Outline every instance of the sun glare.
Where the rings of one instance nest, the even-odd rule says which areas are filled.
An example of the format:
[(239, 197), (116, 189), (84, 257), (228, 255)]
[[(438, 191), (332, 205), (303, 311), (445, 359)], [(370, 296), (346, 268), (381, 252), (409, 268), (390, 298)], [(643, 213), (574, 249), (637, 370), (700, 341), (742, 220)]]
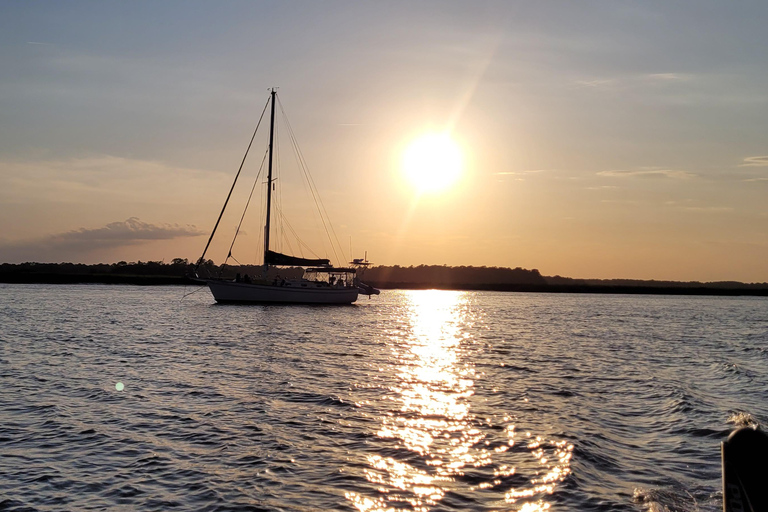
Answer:
[(462, 155), (459, 146), (448, 134), (440, 133), (433, 133), (421, 137), (413, 141), (406, 149), (403, 155), (402, 169), (407, 178), (420, 193), (426, 193), (442, 191), (454, 183), (460, 176), (462, 165)]

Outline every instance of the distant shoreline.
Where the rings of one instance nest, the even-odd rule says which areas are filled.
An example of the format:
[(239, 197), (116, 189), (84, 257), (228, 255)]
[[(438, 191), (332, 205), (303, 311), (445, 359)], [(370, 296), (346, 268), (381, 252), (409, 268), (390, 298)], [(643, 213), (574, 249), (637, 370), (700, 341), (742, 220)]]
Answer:
[(15, 274), (5, 273), (0, 275), (0, 283), (7, 284), (116, 284), (148, 286), (179, 285), (199, 284), (192, 279), (178, 276), (153, 276), (110, 274), (64, 274), (42, 273), (21, 273)]
[[(768, 287), (753, 288), (741, 287), (673, 286), (649, 286), (570, 284), (520, 284), (508, 283), (486, 284), (455, 284), (391, 282), (381, 283), (371, 280), (365, 280), (370, 284), (381, 289), (420, 290), (432, 289), (466, 291), (484, 291), (538, 293), (616, 294), (621, 295), (631, 294), (654, 295), (726, 296), (768, 296)], [(186, 285), (200, 285), (199, 281), (190, 278), (178, 276), (159, 276), (116, 274), (85, 274), (2, 272), (0, 276), (0, 283), (7, 284), (93, 284), (149, 286)]]
[(587, 294), (615, 294), (622, 295), (629, 294), (652, 295), (689, 295), (734, 296), (768, 296), (768, 288), (759, 288), (755, 289), (743, 288), (678, 287), (632, 286), (584, 285), (494, 285), (458, 285), (450, 287), (402, 285), (392, 283), (385, 286), (376, 286), (382, 289), (416, 290), (437, 289), (463, 291), (486, 291), (532, 293), (564, 293)]

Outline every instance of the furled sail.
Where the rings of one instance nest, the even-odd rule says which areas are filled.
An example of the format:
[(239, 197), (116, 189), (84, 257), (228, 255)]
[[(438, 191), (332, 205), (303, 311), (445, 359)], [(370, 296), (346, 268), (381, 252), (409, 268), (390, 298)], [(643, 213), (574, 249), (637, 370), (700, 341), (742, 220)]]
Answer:
[(330, 265), (330, 260), (326, 259), (311, 259), (292, 256), (268, 250), (265, 254), (265, 263), (269, 265), (288, 266), (321, 266)]

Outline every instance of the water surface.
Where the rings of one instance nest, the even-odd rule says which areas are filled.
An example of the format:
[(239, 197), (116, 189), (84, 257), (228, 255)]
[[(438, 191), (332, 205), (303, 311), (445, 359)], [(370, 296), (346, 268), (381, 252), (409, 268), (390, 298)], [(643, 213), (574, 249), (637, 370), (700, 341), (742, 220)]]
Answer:
[(768, 418), (768, 301), (764, 298), (578, 295), (432, 291), (388, 291), (348, 307), (265, 306), (217, 306), (206, 291), (175, 287), (0, 285), (0, 510), (26, 510), (419, 510), (650, 510), (715, 511), (721, 508), (719, 446), (737, 421)]

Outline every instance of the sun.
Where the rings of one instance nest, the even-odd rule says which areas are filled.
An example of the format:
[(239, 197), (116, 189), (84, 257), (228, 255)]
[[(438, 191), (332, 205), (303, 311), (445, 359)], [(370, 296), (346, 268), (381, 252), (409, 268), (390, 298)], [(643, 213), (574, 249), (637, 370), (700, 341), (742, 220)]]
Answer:
[(447, 133), (433, 133), (422, 136), (410, 143), (403, 154), (402, 168), (406, 177), (419, 193), (432, 193), (442, 191), (455, 183), (461, 174), (462, 164), (462, 153), (458, 144)]

